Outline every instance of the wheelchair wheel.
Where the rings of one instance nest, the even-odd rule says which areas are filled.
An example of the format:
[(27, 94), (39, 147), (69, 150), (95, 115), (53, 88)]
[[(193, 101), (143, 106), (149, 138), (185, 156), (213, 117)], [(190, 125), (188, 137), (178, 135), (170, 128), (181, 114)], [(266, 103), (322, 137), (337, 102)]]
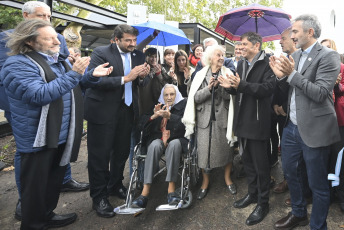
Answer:
[(199, 179), (200, 174), (200, 170), (198, 166), (198, 157), (197, 148), (195, 147), (192, 152), (191, 155), (192, 158), (190, 168), (190, 174), (191, 184), (192, 186), (196, 185)]
[[(188, 192), (184, 191), (183, 190), (183, 195), (184, 199), (183, 200), (183, 204), (179, 208), (183, 209), (187, 208), (191, 205), (193, 198), (193, 196), (190, 190), (186, 191)], [(177, 188), (175, 191), (176, 193), (181, 194), (181, 193), (180, 189), (182, 188)]]

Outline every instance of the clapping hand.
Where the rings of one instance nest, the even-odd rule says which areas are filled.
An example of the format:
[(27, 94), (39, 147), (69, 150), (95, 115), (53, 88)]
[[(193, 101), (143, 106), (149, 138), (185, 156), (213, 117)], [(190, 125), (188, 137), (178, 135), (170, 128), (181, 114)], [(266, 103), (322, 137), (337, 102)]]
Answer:
[(231, 76), (227, 73), (226, 72), (226, 76), (220, 75), (218, 79), (219, 82), (221, 87), (226, 88), (228, 88), (232, 87), (230, 79), (228, 78)]
[(72, 70), (82, 75), (83, 75), (90, 62), (90, 57), (82, 57), (75, 61), (74, 66), (73, 64)]
[(107, 68), (104, 68), (109, 65), (108, 61), (107, 63), (105, 63), (96, 67), (93, 72), (93, 76), (95, 77), (99, 77), (108, 76), (113, 71), (113, 67), (111, 66)]
[(212, 87), (217, 87), (219, 85), (219, 81), (213, 77), (211, 77), (208, 84), (208, 89), (211, 90), (212, 90)]

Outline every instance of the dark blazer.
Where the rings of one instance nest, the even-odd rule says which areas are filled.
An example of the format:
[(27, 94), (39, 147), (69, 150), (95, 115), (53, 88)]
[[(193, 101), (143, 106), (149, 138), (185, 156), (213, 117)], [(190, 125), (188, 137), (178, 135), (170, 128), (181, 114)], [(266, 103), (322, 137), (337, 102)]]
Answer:
[[(168, 130), (170, 130), (170, 137), (167, 142), (169, 142), (175, 139), (179, 139), (182, 145), (183, 152), (186, 152), (188, 143), (187, 139), (184, 137), (185, 133), (185, 127), (181, 120), (183, 116), (187, 100), (185, 99), (172, 107), (170, 111), (171, 112), (171, 116), (167, 123), (166, 128)], [(142, 144), (147, 147), (153, 140), (162, 138), (162, 133), (160, 127), (162, 119), (161, 117), (151, 120), (149, 119), (152, 114), (148, 115), (148, 114), (143, 116), (142, 120), (143, 124), (143, 129)]]
[[(229, 91), (233, 94), (237, 93), (236, 98), (234, 112), (234, 121), (233, 123), (234, 133), (237, 137), (258, 140), (266, 140), (270, 139), (271, 115), (271, 98), (274, 91), (276, 78), (269, 65), (269, 58), (266, 56), (264, 51), (260, 51), (258, 60), (255, 62), (250, 70), (246, 60), (239, 61), (237, 68), (237, 72), (241, 79), (237, 90), (231, 89)], [(247, 74), (246, 80), (243, 80), (244, 64)], [(240, 97), (242, 98), (240, 103)]]
[[(110, 44), (110, 45), (98, 47), (92, 52), (90, 66), (89, 64), (89, 69), (93, 69), (99, 65), (109, 62), (109, 66), (113, 66), (113, 71), (108, 77), (102, 77), (99, 83), (95, 86), (86, 90), (85, 97), (85, 113), (84, 115), (86, 120), (96, 124), (105, 124), (113, 117), (117, 115), (117, 110), (118, 112), (123, 99), (124, 85), (121, 85), (121, 79), (124, 75), (123, 64), (122, 59), (116, 44)], [(138, 102), (138, 98), (137, 85), (145, 85), (149, 79), (147, 77), (140, 83), (139, 77), (132, 82), (133, 106), (136, 119), (139, 113)], [(131, 67), (133, 68), (144, 63), (146, 58), (142, 52), (135, 50), (131, 54)]]
[[(296, 113), (298, 130), (302, 139), (306, 145), (313, 148), (327, 146), (340, 140), (340, 137), (334, 104), (332, 94), (335, 82), (340, 71), (340, 58), (338, 53), (323, 46), (318, 43), (316, 43), (309, 54), (302, 68), (301, 72), (296, 72), (289, 84), (288, 107), (288, 117), (289, 113), (291, 95), (294, 88), (295, 90)], [(295, 70), (297, 70), (302, 51), (300, 50), (293, 53), (292, 56), (295, 61)], [(288, 81), (279, 81), (278, 84), (282, 84), (281, 88), (284, 88), (288, 86)]]

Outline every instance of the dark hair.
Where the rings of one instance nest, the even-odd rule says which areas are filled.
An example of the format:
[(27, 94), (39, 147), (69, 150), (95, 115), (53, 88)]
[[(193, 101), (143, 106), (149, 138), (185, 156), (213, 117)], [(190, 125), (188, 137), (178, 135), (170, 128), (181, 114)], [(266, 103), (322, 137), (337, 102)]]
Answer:
[(174, 62), (175, 69), (175, 73), (177, 76), (178, 84), (183, 84), (183, 83), (181, 80), (182, 75), (181, 77), (179, 69), (177, 62), (178, 57), (183, 56), (185, 57), (186, 61), (186, 67), (189, 68), (190, 68), (189, 66), (189, 62), (188, 57), (185, 51), (183, 50), (179, 50), (175, 53)]
[(202, 44), (197, 44), (193, 46), (192, 49), (192, 55), (195, 56), (195, 51), (198, 47), (202, 47), (203, 51), (204, 49)]
[(147, 57), (151, 56), (152, 55), (157, 55), (158, 63), (161, 64), (160, 59), (160, 55), (159, 50), (158, 52), (156, 48), (149, 47), (151, 48), (146, 49), (144, 53), (147, 61)]
[(115, 37), (119, 39), (121, 39), (122, 38), (124, 33), (126, 33), (136, 36), (138, 35), (138, 30), (135, 28), (126, 24), (120, 24), (116, 26), (113, 33), (113, 37), (115, 38)]
[(172, 49), (166, 49), (164, 52), (164, 57), (170, 54), (171, 54), (175, 55), (175, 51)]
[(340, 59), (342, 64), (343, 63), (344, 65), (344, 54), (340, 54)]
[(259, 50), (261, 50), (262, 44), (262, 37), (258, 34), (254, 32), (247, 32), (242, 35), (241, 35), (240, 39), (241, 41), (245, 38), (254, 45), (258, 42), (260, 43)]

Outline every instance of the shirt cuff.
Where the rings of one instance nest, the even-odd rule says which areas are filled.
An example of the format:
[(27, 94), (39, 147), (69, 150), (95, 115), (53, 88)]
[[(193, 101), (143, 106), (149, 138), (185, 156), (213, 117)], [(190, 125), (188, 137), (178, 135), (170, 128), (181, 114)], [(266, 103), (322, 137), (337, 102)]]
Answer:
[(124, 85), (124, 75), (121, 79), (121, 85)]
[(292, 70), (294, 71), (288, 76), (287, 82), (290, 83), (292, 80), (294, 76), (297, 71), (296, 70)]

